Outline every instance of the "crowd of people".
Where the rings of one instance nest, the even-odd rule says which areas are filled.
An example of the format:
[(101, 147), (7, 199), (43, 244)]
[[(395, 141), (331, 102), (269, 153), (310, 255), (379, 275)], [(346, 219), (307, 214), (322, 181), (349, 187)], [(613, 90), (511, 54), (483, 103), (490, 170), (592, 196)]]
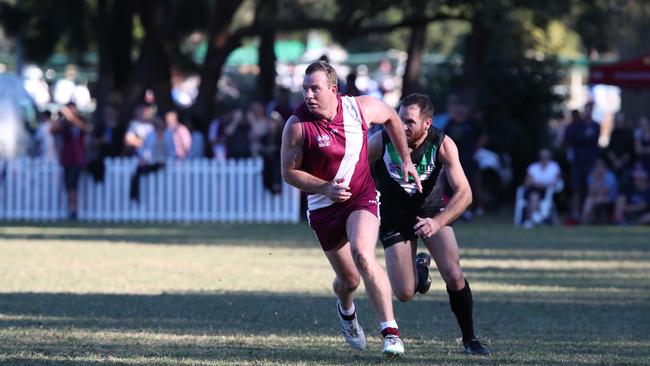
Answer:
[(563, 176), (567, 178), (566, 188), (570, 191), (569, 215), (564, 223), (571, 225), (582, 224), (650, 224), (650, 184), (647, 176), (650, 171), (650, 123), (647, 117), (641, 115), (634, 129), (626, 124), (624, 113), (618, 113), (615, 118), (615, 125), (606, 148), (599, 146), (600, 124), (592, 118), (593, 103), (588, 102), (582, 112), (575, 110), (571, 111), (571, 119), (563, 132), (561, 147), (566, 153), (567, 170), (564, 175), (558, 163), (552, 160), (550, 150), (544, 148), (540, 153), (539, 161), (529, 165), (525, 182), (527, 204), (524, 227), (531, 227), (544, 222), (549, 217), (539, 213), (539, 202), (548, 190), (559, 191), (563, 186)]

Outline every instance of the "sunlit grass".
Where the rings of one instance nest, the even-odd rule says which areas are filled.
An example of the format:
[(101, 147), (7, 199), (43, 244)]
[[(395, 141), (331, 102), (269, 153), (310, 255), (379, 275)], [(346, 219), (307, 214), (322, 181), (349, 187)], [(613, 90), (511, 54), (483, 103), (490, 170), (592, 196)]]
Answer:
[[(385, 364), (379, 353), (381, 345), (376, 321), (362, 290), (357, 301), (360, 319), (370, 339), (367, 353), (351, 352), (338, 334), (333, 313), (335, 301), (331, 291), (332, 271), (306, 225), (190, 224), (75, 224), (66, 226), (13, 224), (0, 228), (0, 364), (23, 365), (302, 365)], [(503, 364), (650, 365), (650, 228), (618, 227), (541, 228), (533, 231), (517, 230), (504, 223), (457, 224), (464, 271), (474, 290), (477, 330), (495, 351), (490, 359), (463, 356), (457, 341), (459, 334), (449, 307), (444, 285), (435, 274), (431, 291), (408, 304), (395, 303), (395, 312), (408, 350), (404, 358), (390, 363), (409, 365), (499, 365)], [(377, 254), (383, 263), (382, 249)]]

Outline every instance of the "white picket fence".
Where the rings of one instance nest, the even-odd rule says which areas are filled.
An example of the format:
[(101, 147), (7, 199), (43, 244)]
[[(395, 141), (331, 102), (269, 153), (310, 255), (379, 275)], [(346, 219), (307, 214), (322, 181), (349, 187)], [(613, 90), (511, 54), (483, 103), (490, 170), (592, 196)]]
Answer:
[[(130, 158), (117, 158), (105, 160), (105, 178), (103, 183), (96, 183), (88, 172), (84, 172), (81, 177), (78, 202), (78, 219), (83, 220), (108, 221), (186, 221), (299, 222), (300, 198), (298, 190), (284, 183), (281, 194), (274, 195), (264, 189), (262, 181), (262, 163), (260, 159), (221, 161), (203, 159), (180, 161), (170, 161), (164, 169), (140, 177), (140, 202), (131, 201), (129, 195), (131, 177), (137, 167), (137, 160)], [(0, 220), (57, 220), (67, 218), (67, 205), (62, 176), (62, 168), (56, 163), (29, 158), (0, 162)]]

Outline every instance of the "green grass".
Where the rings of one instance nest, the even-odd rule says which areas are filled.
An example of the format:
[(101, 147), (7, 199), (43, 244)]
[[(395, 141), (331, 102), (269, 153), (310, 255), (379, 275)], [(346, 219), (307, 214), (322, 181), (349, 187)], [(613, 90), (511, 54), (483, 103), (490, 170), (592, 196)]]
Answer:
[(381, 342), (375, 318), (361, 289), (357, 301), (361, 321), (370, 339), (366, 353), (351, 352), (338, 333), (334, 313), (335, 300), (331, 290), (332, 271), (306, 225), (213, 224), (38, 224), (9, 223), (0, 228), (0, 365), (348, 365), (398, 364), (403, 365), (560, 365), (650, 365), (650, 227), (556, 227), (521, 231), (497, 220), (457, 225), (464, 271), (474, 292), (476, 328), (495, 352), (490, 359), (462, 355), (458, 340), (459, 335), (441, 279), (435, 277), (431, 292), (407, 304), (395, 302), (395, 310), (407, 351), (403, 359), (387, 361), (380, 358)]

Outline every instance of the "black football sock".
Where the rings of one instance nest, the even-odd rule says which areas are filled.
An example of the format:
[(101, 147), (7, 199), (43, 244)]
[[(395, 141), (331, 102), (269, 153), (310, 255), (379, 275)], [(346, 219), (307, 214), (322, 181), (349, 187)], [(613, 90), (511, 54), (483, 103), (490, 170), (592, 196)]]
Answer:
[(451, 290), (447, 286), (447, 291), (449, 295), (451, 309), (456, 318), (462, 333), (462, 337), (463, 341), (468, 341), (474, 339), (475, 337), (473, 325), (473, 303), (471, 291), (468, 281), (466, 279), (464, 288), (458, 291)]

